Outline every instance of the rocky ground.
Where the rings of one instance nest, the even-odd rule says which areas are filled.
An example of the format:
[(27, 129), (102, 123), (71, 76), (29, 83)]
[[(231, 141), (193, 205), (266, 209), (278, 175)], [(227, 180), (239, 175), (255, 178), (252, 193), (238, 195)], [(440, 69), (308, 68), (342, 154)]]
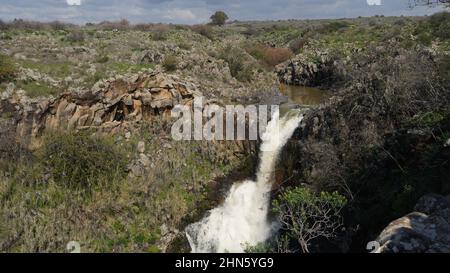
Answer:
[[(365, 251), (365, 243), (375, 239), (388, 223), (410, 212), (421, 196), (430, 193), (448, 194), (449, 110), (449, 51), (448, 14), (431, 18), (380, 17), (337, 20), (258, 22), (235, 22), (222, 27), (149, 25), (77, 26), (13, 24), (0, 31), (0, 86), (1, 90), (0, 111), (0, 251), (19, 251), (64, 252), (66, 243), (73, 240), (82, 242), (82, 251), (127, 252), (188, 251), (182, 229), (220, 201), (216, 193), (225, 190), (230, 180), (246, 178), (254, 174), (256, 142), (176, 142), (170, 136), (170, 111), (175, 104), (191, 104), (194, 97), (203, 95), (207, 102), (239, 104), (272, 102), (277, 100), (279, 83), (313, 86), (328, 90), (334, 95), (329, 101), (309, 111), (283, 155), (277, 174), (279, 185), (274, 195), (288, 187), (307, 187), (318, 193), (322, 191), (337, 191), (349, 201), (343, 213), (346, 229), (331, 240), (313, 242), (312, 251)], [(383, 234), (379, 236), (384, 249), (393, 249)], [(87, 164), (85, 169), (76, 169), (80, 162)]]

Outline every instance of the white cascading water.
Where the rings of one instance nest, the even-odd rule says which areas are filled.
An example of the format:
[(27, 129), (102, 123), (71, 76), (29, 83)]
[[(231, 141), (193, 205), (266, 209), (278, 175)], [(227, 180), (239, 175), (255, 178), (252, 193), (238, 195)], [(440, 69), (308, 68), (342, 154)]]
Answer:
[(292, 112), (280, 119), (277, 111), (267, 126), (260, 149), (260, 163), (256, 181), (247, 181), (235, 183), (232, 187), (226, 199), (222, 205), (210, 211), (207, 216), (200, 221), (190, 225), (186, 229), (186, 234), (193, 253), (243, 253), (248, 246), (254, 246), (267, 240), (277, 230), (277, 224), (268, 220), (270, 197), (274, 176), (274, 172), (279, 155), (283, 147), (291, 137), (303, 118), (298, 112), (292, 116)]

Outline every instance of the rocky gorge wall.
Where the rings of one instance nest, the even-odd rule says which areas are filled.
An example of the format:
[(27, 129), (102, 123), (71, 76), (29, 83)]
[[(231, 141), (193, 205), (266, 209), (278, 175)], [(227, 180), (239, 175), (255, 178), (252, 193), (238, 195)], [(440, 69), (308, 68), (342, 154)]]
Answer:
[(93, 129), (100, 132), (113, 133), (123, 129), (129, 129), (134, 125), (142, 121), (149, 121), (156, 116), (168, 117), (173, 106), (179, 104), (190, 104), (195, 96), (202, 95), (195, 85), (181, 80), (175, 76), (156, 72), (152, 73), (135, 74), (129, 77), (119, 77), (101, 81), (95, 84), (91, 90), (78, 90), (74, 92), (66, 92), (55, 98), (42, 98), (32, 99), (26, 96), (22, 92), (11, 90), (3, 93), (0, 102), (0, 112), (2, 116), (3, 128), (8, 128), (6, 133), (14, 135), (16, 141), (29, 148), (36, 146), (39, 138), (45, 130), (74, 130)]

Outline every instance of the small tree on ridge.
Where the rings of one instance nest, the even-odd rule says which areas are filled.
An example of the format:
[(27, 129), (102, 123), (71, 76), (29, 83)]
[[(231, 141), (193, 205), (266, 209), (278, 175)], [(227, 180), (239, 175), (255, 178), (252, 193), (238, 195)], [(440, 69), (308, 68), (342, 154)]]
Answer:
[(221, 26), (223, 26), (229, 18), (225, 12), (221, 11), (216, 11), (210, 18), (211, 20), (211, 24)]

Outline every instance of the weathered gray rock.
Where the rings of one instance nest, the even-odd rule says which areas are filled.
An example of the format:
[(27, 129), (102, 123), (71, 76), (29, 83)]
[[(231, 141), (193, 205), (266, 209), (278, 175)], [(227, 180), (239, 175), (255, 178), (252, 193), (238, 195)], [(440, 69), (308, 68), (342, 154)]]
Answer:
[(144, 153), (145, 151), (145, 142), (143, 141), (139, 141), (137, 145), (137, 149), (138, 153)]
[(316, 51), (318, 52), (313, 52), (307, 55), (303, 54), (299, 54), (292, 59), (282, 64), (278, 65), (276, 71), (280, 82), (292, 85), (313, 86), (321, 85), (331, 76), (333, 68), (333, 60), (328, 52)]
[(450, 196), (445, 197), (434, 194), (430, 194), (421, 198), (415, 207), (416, 212), (411, 213), (390, 223), (381, 233), (376, 240), (380, 244), (380, 248), (374, 252), (381, 253), (450, 253)]
[(147, 51), (143, 53), (141, 59), (140, 57), (140, 62), (143, 63), (161, 63), (164, 59), (164, 54), (162, 54), (156, 51)]

